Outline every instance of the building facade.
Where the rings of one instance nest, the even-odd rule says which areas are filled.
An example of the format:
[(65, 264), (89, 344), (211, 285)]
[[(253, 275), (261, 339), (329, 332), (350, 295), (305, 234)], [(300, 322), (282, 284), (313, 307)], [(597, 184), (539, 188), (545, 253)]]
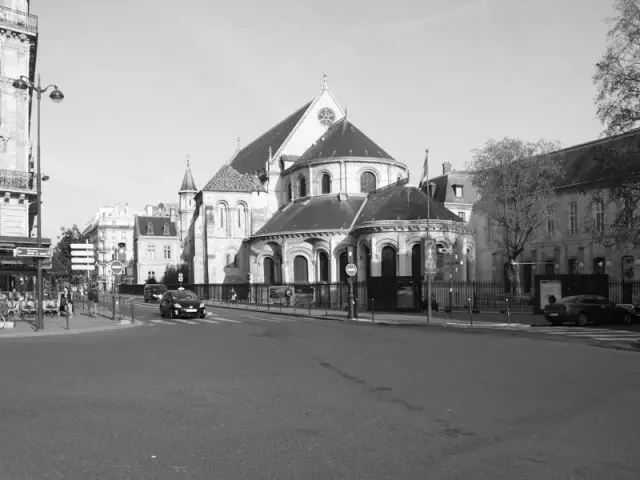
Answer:
[(135, 215), (127, 203), (123, 207), (116, 205), (100, 207), (97, 213), (88, 223), (82, 233), (86, 240), (95, 246), (96, 256), (96, 268), (92, 274), (92, 280), (98, 282), (103, 289), (112, 290), (114, 283), (114, 276), (110, 266), (112, 260), (121, 259), (125, 266), (125, 270), (121, 276), (120, 281), (124, 283), (133, 283), (134, 220)]
[(134, 266), (133, 271), (134, 283), (143, 284), (152, 278), (160, 283), (168, 266), (177, 266), (180, 262), (180, 243), (175, 218), (168, 216), (147, 216), (137, 215), (135, 219), (134, 242)]
[[(562, 173), (556, 183), (555, 208), (550, 211), (547, 220), (531, 237), (518, 261), (520, 279), (525, 293), (534, 291), (534, 275), (539, 274), (590, 274), (605, 273), (615, 280), (640, 280), (640, 249), (634, 245), (618, 245), (605, 233), (620, 205), (595, 201), (602, 195), (602, 178), (607, 175), (608, 163), (617, 162), (617, 168), (628, 168), (629, 172), (640, 172), (640, 128), (627, 133), (574, 146), (554, 152), (552, 156), (553, 160), (562, 166)], [(478, 250), (478, 275), (480, 279), (505, 282), (505, 263), (507, 258), (491, 244), (490, 236), (498, 233), (491, 230), (486, 219), (478, 214), (476, 229), (476, 243)], [(620, 164), (626, 161), (627, 167)]]
[(431, 212), (430, 224), (432, 236), (440, 249), (459, 255), (458, 267), (446, 266), (457, 278), (473, 270), (473, 239), (468, 225), (452, 212), (431, 199), (417, 187), (408, 184), (409, 171), (405, 164), (395, 159), (360, 130), (348, 118), (324, 85), (320, 95), (238, 152), (230, 162), (222, 167), (195, 197), (196, 203), (184, 252), (193, 283), (239, 283), (290, 284), (333, 283), (345, 281), (347, 263), (355, 263), (358, 268), (357, 280), (366, 281), (381, 299), (391, 290), (395, 293), (397, 279), (403, 277), (420, 283), (424, 273), (425, 257), (424, 242), (427, 237), (427, 203)]
[[(13, 81), (23, 75), (34, 81), (36, 65), (38, 30), (38, 18), (29, 11), (30, 5), (28, 0), (3, 0), (0, 4), (0, 258), (0, 290), (8, 290), (26, 282), (31, 285), (36, 272), (33, 259), (14, 257), (13, 252), (16, 247), (36, 247), (35, 226), (39, 220), (36, 216), (37, 174), (31, 154), (30, 129), (31, 111), (31, 90), (19, 91), (12, 86)], [(50, 239), (42, 239), (43, 247), (50, 247)]]

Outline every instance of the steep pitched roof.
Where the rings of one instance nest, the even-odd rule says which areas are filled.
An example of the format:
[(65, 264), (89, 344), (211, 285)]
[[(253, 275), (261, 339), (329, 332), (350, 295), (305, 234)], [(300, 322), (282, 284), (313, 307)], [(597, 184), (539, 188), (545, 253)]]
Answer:
[(258, 191), (265, 191), (264, 187), (256, 175), (252, 174), (240, 174), (232, 165), (223, 165), (218, 171), (203, 188), (203, 191), (226, 192), (244, 192), (248, 193)]
[(231, 166), (238, 172), (242, 174), (254, 174), (264, 167), (269, 155), (269, 147), (271, 147), (273, 155), (279, 149), (312, 103), (312, 101), (306, 104), (273, 127), (238, 152), (232, 161)]
[(379, 146), (345, 117), (332, 125), (312, 146), (308, 148), (298, 160), (290, 168), (294, 169), (308, 165), (316, 160), (343, 157), (381, 158), (395, 161), (392, 156)]
[(341, 200), (335, 195), (326, 195), (299, 200), (288, 205), (274, 214), (273, 217), (253, 236), (258, 236), (288, 232), (325, 230), (330, 231), (344, 229), (348, 230), (356, 215), (365, 199), (365, 196), (356, 196)]
[(398, 182), (388, 187), (380, 189), (369, 194), (366, 202), (355, 223), (354, 227), (358, 227), (365, 223), (378, 221), (427, 220), (427, 203), (429, 203), (429, 218), (433, 220), (446, 220), (463, 223), (462, 219), (439, 203), (429, 197), (417, 187), (408, 185), (404, 182)]
[(179, 193), (184, 192), (197, 192), (198, 190), (195, 183), (190, 167), (190, 163), (188, 159), (187, 159), (185, 171)]
[[(170, 220), (169, 217), (147, 216), (135, 216), (136, 226), (136, 232), (138, 236), (158, 236), (173, 237), (177, 236), (177, 231), (175, 223)], [(167, 236), (164, 232), (164, 227), (167, 223), (169, 227), (168, 234)], [(152, 232), (149, 234), (147, 228), (150, 223), (152, 227)]]
[[(430, 179), (429, 182), (435, 186), (432, 187), (433, 199), (438, 202), (443, 203), (447, 202), (454, 203), (475, 203), (478, 198), (477, 190), (473, 184), (473, 175), (469, 172), (450, 172), (443, 175)], [(461, 185), (463, 188), (463, 194), (462, 198), (457, 198), (453, 189), (453, 185)], [(422, 189), (426, 194), (426, 184)]]

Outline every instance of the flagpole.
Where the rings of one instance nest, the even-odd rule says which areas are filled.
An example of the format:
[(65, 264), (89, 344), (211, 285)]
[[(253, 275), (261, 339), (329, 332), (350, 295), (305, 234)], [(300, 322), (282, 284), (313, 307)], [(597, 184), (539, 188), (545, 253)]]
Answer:
[[(426, 148), (425, 162), (424, 166), (425, 172), (425, 178), (427, 186), (427, 194), (428, 198), (427, 205), (427, 240), (425, 243), (425, 258), (427, 254), (427, 249), (431, 250), (430, 221), (430, 211), (431, 195), (429, 178), (428, 157), (429, 150)], [(432, 315), (431, 294), (431, 272), (426, 270), (427, 284), (427, 322), (430, 323)]]

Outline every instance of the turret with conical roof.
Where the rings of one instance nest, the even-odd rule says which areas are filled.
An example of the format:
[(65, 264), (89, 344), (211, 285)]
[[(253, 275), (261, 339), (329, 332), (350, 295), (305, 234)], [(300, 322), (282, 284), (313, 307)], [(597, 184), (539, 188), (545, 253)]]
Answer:
[(195, 196), (198, 191), (190, 167), (190, 158), (187, 154), (185, 171), (179, 192), (179, 218), (178, 225), (179, 235), (181, 243), (186, 239), (192, 216), (195, 209)]

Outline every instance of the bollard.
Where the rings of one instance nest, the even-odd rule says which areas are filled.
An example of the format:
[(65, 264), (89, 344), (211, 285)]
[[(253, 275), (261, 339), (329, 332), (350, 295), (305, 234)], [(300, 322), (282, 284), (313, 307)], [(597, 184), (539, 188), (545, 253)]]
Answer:
[(112, 320), (115, 320), (116, 318), (116, 304), (117, 300), (115, 295), (113, 295), (112, 298)]
[(309, 317), (311, 317), (311, 303), (312, 305), (311, 299), (309, 299), (308, 306)]
[(505, 298), (506, 307), (505, 311), (506, 309), (507, 322), (510, 327), (511, 322), (510, 321), (510, 317), (509, 302), (508, 298)]
[(468, 298), (468, 308), (469, 314), (470, 326), (473, 326), (472, 307), (471, 302), (471, 298)]
[(375, 299), (376, 298), (372, 297), (372, 322), (375, 323)]
[(130, 301), (130, 310), (131, 324), (133, 325), (135, 320), (134, 309), (135, 301), (134, 303), (134, 298), (131, 298)]
[(69, 330), (70, 328), (69, 312), (68, 311), (66, 312), (65, 313), (66, 329)]

